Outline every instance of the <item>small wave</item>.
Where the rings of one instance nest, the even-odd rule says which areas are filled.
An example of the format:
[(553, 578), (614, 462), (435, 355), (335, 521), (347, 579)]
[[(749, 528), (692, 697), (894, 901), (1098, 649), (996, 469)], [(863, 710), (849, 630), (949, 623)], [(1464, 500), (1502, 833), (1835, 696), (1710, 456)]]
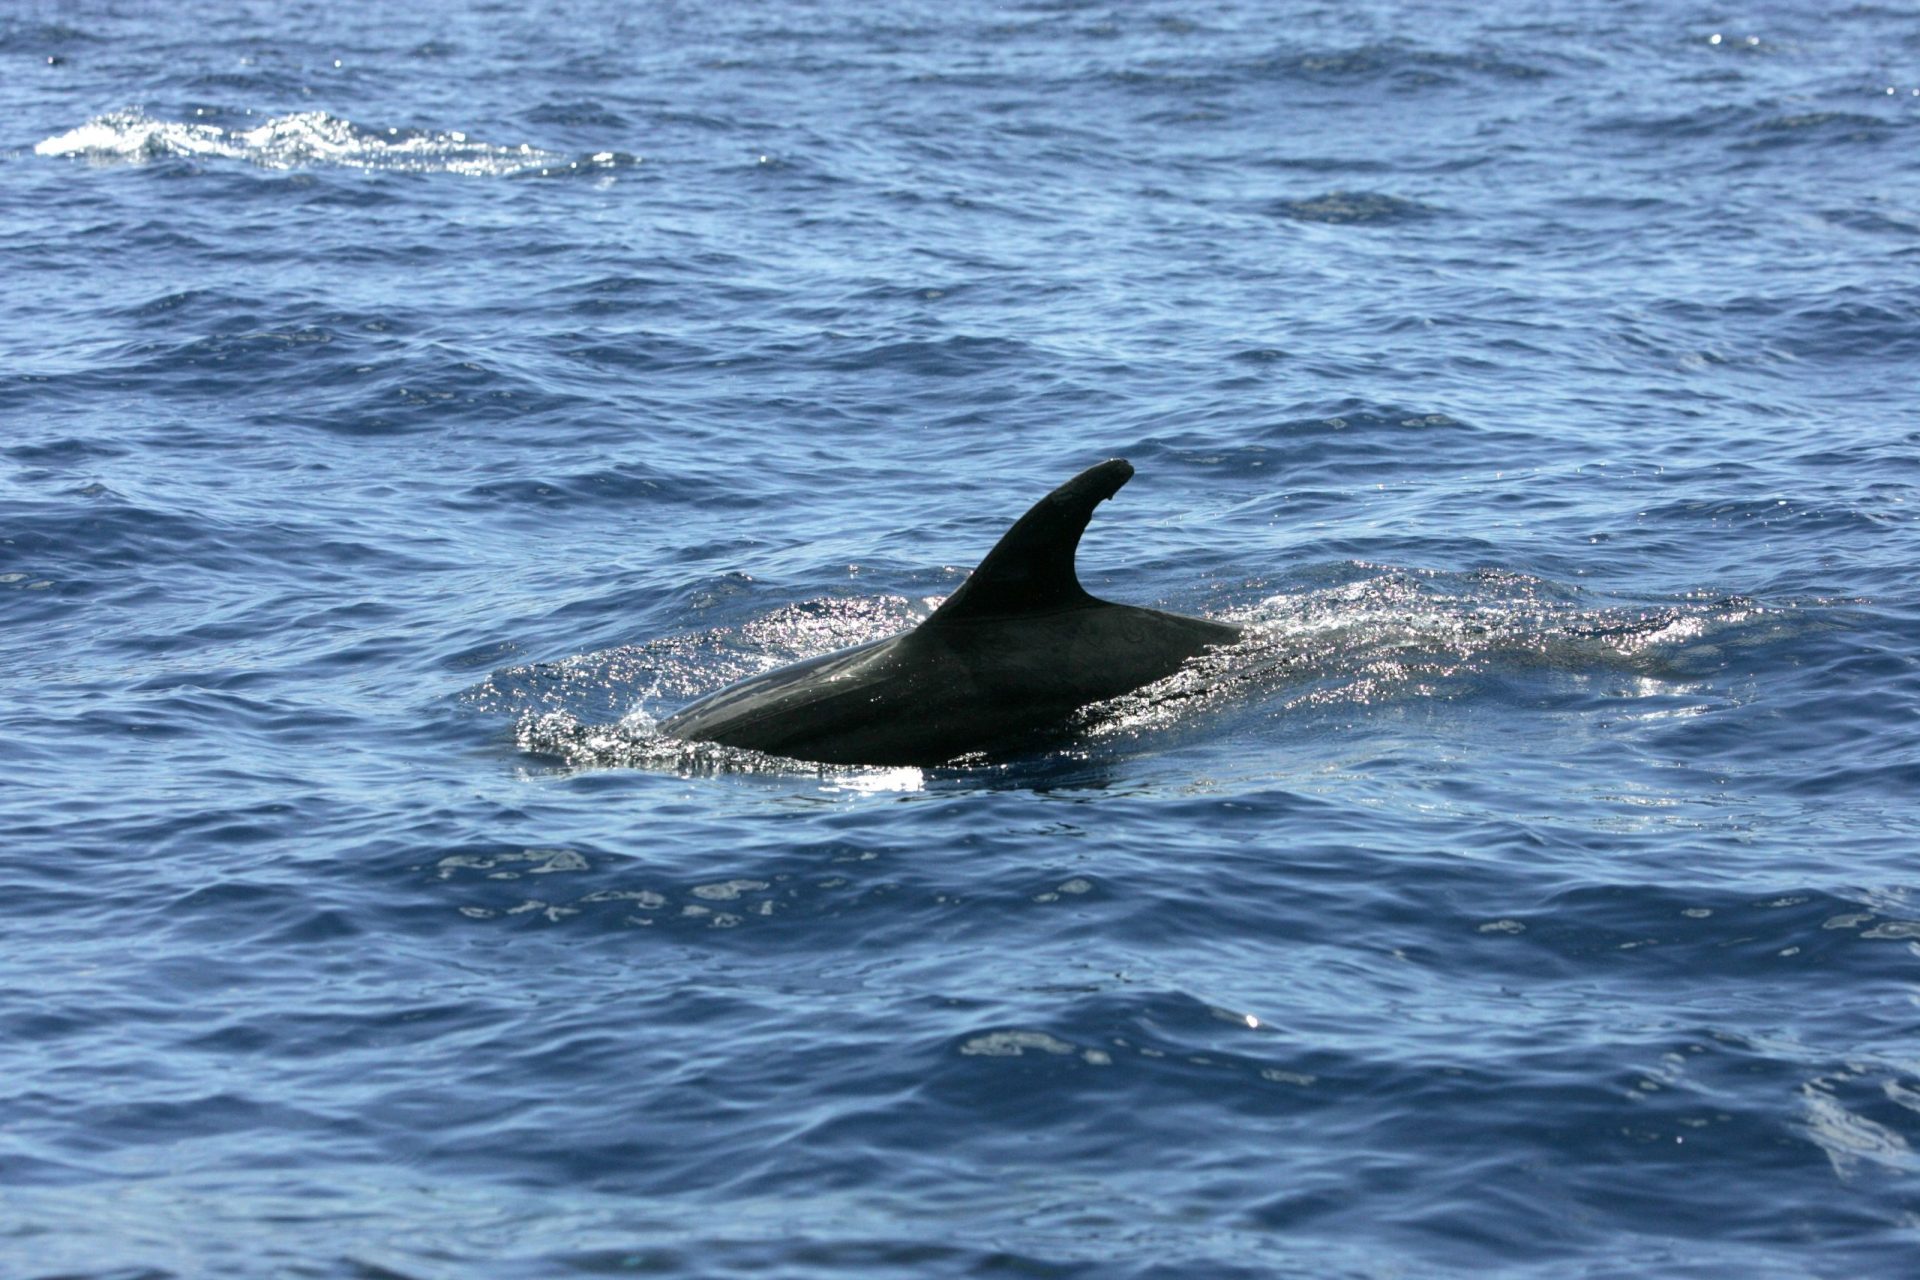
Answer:
[(867, 373), (876, 370), (897, 371), (923, 377), (959, 377), (1015, 367), (1032, 359), (1033, 345), (1014, 337), (961, 335), (929, 339), (908, 339), (856, 345), (827, 358), (827, 367)]
[(1320, 83), (1362, 82), (1385, 78), (1409, 89), (1449, 85), (1464, 79), (1489, 79), (1497, 81), (1533, 81), (1547, 78), (1551, 74), (1545, 67), (1475, 52), (1457, 52), (1424, 48), (1404, 42), (1391, 42), (1305, 52), (1270, 63), (1272, 70), (1293, 78)]
[(481, 142), (459, 131), (432, 131), (400, 128), (370, 129), (320, 110), (274, 116), (249, 129), (229, 129), (213, 123), (161, 120), (135, 110), (101, 115), (76, 128), (37, 143), (34, 150), (38, 155), (76, 157), (99, 163), (140, 163), (169, 158), (228, 158), (278, 170), (329, 167), (405, 173), (450, 173), (465, 176), (542, 176), (617, 167), (638, 161), (625, 153), (602, 152), (578, 159), (527, 144), (505, 145)]
[(1753, 146), (1785, 145), (1805, 142), (1820, 146), (1852, 141), (1879, 142), (1893, 138), (1896, 127), (1893, 122), (1858, 112), (1832, 111), (1810, 111), (1773, 116), (1759, 121), (1753, 126), (1754, 137), (1746, 144)]
[(1440, 212), (1436, 207), (1416, 201), (1375, 192), (1334, 190), (1312, 198), (1276, 201), (1270, 208), (1275, 215), (1298, 221), (1338, 224), (1391, 225), (1424, 219)]
[[(1874, 234), (1889, 234), (1905, 238), (1920, 237), (1920, 219), (1889, 210), (1856, 206), (1823, 210), (1820, 215), (1827, 222), (1854, 230)], [(1867, 195), (1864, 200), (1872, 202), (1881, 198)]]
[(547, 101), (530, 111), (527, 118), (537, 123), (576, 127), (625, 129), (631, 127), (630, 121), (619, 113), (592, 99)]

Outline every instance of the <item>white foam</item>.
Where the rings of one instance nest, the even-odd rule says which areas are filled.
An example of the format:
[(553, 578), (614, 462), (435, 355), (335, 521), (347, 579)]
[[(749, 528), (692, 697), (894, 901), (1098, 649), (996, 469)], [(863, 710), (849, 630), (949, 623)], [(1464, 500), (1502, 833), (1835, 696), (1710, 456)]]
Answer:
[[(250, 129), (229, 129), (206, 123), (159, 120), (135, 110), (99, 116), (80, 126), (35, 144), (36, 155), (71, 156), (104, 163), (139, 163), (168, 156), (233, 158), (271, 169), (335, 167), (388, 171), (494, 176), (571, 166), (566, 157), (525, 144), (510, 146), (479, 142), (458, 131), (440, 132), (399, 129), (371, 130), (320, 110), (269, 117)], [(607, 165), (617, 160), (608, 152)]]

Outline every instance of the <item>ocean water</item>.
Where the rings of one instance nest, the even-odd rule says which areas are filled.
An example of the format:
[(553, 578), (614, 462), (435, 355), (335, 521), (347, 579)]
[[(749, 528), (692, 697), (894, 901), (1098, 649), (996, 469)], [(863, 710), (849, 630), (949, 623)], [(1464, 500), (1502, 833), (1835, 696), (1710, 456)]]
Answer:
[[(8, 5), (0, 36), (0, 1273), (28, 1278), (729, 1276), (1366, 1277), (1907, 1276), (1920, 1247), (1920, 23), (1909, 5), (1785, 3), (807, 4), (102, 3)], [(823, 769), (665, 741), (653, 725), (690, 699), (740, 676), (911, 626), (1040, 494), (1111, 455), (1139, 472), (1090, 527), (1080, 566), (1098, 594), (1249, 624), (1247, 643), (1069, 725), (1054, 747), (935, 769)]]

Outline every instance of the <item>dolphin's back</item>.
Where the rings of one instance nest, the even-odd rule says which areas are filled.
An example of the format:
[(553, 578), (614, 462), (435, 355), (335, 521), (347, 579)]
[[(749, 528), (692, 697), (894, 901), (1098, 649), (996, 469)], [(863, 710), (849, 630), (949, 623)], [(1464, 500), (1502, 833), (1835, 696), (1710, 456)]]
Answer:
[(1237, 639), (1237, 629), (1208, 621), (1089, 599), (1088, 604), (1044, 615), (935, 626), (932, 620), (911, 632), (746, 678), (690, 705), (661, 725), (664, 733), (824, 763), (933, 765), (966, 753), (1008, 746), (1058, 724), (1080, 707), (1124, 694), (1169, 674), (1205, 648)]
[(1081, 588), (1073, 565), (1077, 544), (1097, 503), (1111, 496), (1133, 473), (1127, 462), (1114, 460), (1087, 470), (1040, 501), (1008, 531), (971, 576), (926, 622), (908, 632), (750, 677), (693, 703), (661, 724), (665, 734), (826, 763), (928, 765), (1014, 743), (1061, 722), (1080, 706), (1122, 695), (1170, 674), (1204, 649), (1238, 639), (1238, 627), (1098, 600)]

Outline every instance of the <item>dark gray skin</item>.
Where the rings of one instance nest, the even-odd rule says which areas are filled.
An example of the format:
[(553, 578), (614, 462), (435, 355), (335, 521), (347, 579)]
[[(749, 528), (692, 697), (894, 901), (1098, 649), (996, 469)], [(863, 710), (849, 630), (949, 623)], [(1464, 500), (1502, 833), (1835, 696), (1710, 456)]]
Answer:
[(928, 620), (908, 632), (750, 677), (696, 701), (660, 725), (664, 734), (822, 763), (926, 766), (1016, 743), (1064, 723), (1074, 710), (1160, 680), (1209, 647), (1234, 643), (1242, 632), (1235, 626), (1098, 600), (1080, 587), (1074, 554), (1095, 507), (1132, 478), (1133, 467), (1116, 458), (1084, 471), (1039, 502), (1009, 530), (959, 589)]

